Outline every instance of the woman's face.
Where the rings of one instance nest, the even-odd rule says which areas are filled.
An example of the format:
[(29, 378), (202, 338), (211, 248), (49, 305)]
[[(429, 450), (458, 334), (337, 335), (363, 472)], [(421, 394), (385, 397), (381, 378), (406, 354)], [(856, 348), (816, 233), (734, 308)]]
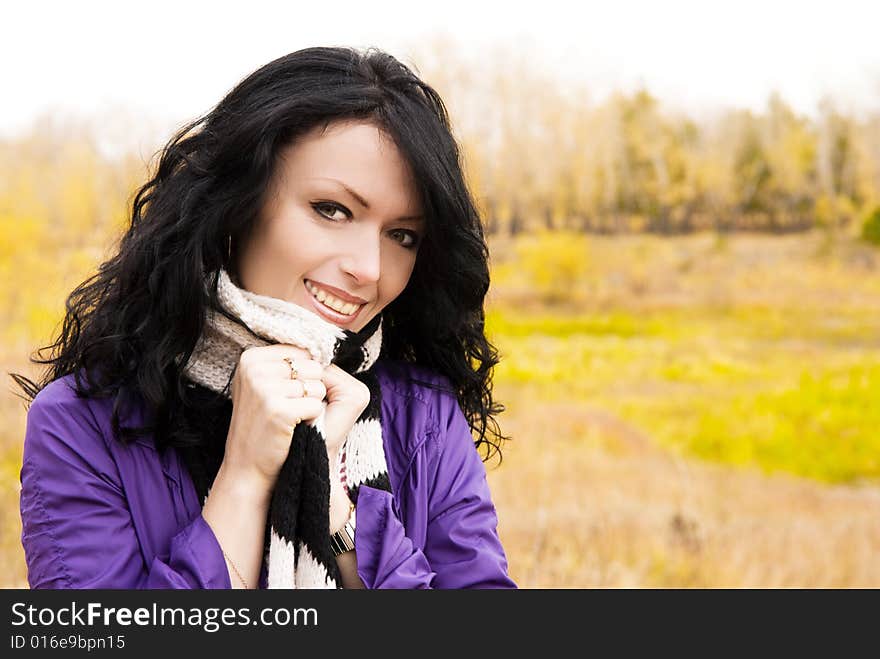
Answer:
[(424, 229), (419, 198), (408, 166), (391, 139), (373, 123), (355, 121), (330, 124), (323, 134), (318, 126), (281, 151), (272, 190), (246, 243), (242, 248), (238, 264), (239, 284), (248, 291), (289, 301), (312, 311), (343, 329), (359, 331), (403, 291), (414, 268), (419, 241)]

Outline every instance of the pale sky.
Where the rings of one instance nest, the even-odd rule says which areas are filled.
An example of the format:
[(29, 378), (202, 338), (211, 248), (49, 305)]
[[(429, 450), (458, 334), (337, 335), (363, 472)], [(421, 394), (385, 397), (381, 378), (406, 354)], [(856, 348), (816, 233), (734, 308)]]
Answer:
[(560, 75), (584, 81), (596, 100), (616, 89), (627, 91), (642, 85), (668, 105), (694, 112), (722, 107), (763, 108), (770, 90), (778, 90), (797, 110), (810, 114), (823, 94), (831, 95), (844, 111), (880, 111), (880, 2), (861, 0), (810, 1), (766, 0), (711, 1), (547, 0), (526, 3), (470, 0), (449, 0), (429, 3), (394, 0), (308, 2), (252, 0), (197, 2), (183, 0), (42, 2), (20, 0), (2, 11), (0, 136), (20, 132), (38, 114), (52, 108), (81, 113), (141, 117), (177, 125), (206, 111), (245, 75), (278, 56), (309, 45), (378, 46), (405, 60), (412, 43), (443, 33), (469, 55), (496, 46), (526, 49), (536, 62)]

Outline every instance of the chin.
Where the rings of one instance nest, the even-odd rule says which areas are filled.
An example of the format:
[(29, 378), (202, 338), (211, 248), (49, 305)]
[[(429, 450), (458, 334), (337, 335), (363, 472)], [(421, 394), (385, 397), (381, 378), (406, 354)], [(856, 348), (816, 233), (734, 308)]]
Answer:
[(379, 313), (373, 312), (369, 316), (362, 318), (358, 319), (358, 323), (354, 327), (350, 328), (355, 332), (359, 332), (365, 328)]

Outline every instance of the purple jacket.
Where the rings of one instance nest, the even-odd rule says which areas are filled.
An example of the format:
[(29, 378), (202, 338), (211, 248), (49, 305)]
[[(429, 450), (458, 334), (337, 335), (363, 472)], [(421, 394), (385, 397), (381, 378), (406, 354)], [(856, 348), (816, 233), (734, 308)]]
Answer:
[[(112, 399), (78, 399), (72, 389), (72, 375), (51, 383), (36, 396), (28, 411), (21, 479), (22, 540), (31, 588), (231, 588), (229, 576), (219, 543), (203, 516), (192, 481), (176, 449), (160, 454), (149, 437), (136, 440), (127, 446), (113, 439), (110, 426)], [(374, 366), (381, 385), (384, 447), (393, 494), (362, 485), (359, 492), (355, 543), (359, 575), (368, 588), (516, 588), (507, 573), (507, 561), (496, 531), (497, 520), (483, 466), (456, 397), (392, 376), (381, 361)], [(143, 421), (142, 407), (119, 418), (125, 426)], [(410, 372), (435, 383), (440, 376), (409, 365)], [(265, 564), (260, 584), (265, 587)]]

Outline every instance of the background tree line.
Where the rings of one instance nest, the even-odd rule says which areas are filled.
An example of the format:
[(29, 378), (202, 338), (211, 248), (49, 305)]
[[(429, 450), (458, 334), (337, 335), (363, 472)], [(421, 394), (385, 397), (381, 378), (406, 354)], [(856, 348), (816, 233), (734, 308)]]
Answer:
[(831, 99), (822, 100), (814, 116), (799, 115), (777, 93), (770, 96), (762, 112), (736, 109), (696, 117), (666, 109), (648, 90), (616, 94), (596, 103), (582, 85), (559, 80), (552, 71), (541, 71), (524, 55), (503, 52), (476, 64), (445, 56), (442, 44), (420, 59), (421, 69), (448, 101), (465, 150), (469, 173), (481, 203), (490, 233), (515, 234), (538, 227), (600, 233), (647, 232), (674, 234), (710, 229), (721, 231), (756, 230), (781, 233), (818, 227), (835, 228), (860, 225), (880, 201), (880, 111), (861, 117), (840, 110)]

